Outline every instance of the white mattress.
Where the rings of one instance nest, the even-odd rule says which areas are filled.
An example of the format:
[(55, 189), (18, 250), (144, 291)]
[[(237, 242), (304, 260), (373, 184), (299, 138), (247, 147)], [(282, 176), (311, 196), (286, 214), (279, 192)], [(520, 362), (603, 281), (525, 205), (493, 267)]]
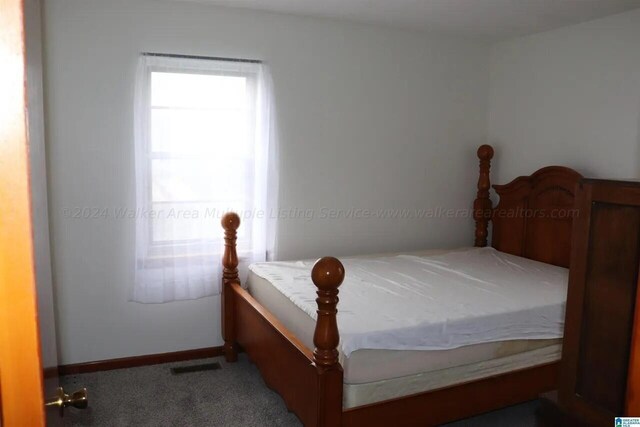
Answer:
[[(341, 336), (340, 353), (347, 358), (355, 351), (367, 349), (392, 350), (447, 350), (465, 346), (511, 340), (554, 339), (562, 337), (568, 273), (566, 269), (499, 252), (492, 248), (469, 248), (430, 256), (411, 254), (343, 259), (346, 275), (340, 290), (340, 301), (338, 305), (338, 324)], [(316, 319), (316, 289), (309, 276), (313, 261), (254, 263), (250, 268), (249, 290), (259, 300), (263, 286), (253, 286), (258, 276), (288, 299), (311, 319)]]
[[(463, 366), (498, 358), (508, 357), (515, 354), (525, 353), (551, 346), (560, 346), (561, 340), (516, 340), (508, 341), (485, 343), (461, 347), (456, 349), (424, 351), (418, 350), (386, 350), (364, 349), (353, 352), (347, 357), (340, 352), (340, 361), (343, 367), (345, 385), (369, 385), (373, 383), (401, 377), (406, 378), (413, 375), (436, 371), (441, 371), (454, 367)], [(313, 340), (315, 321), (283, 295), (267, 281), (254, 274), (250, 273), (247, 287), (252, 296), (273, 314), (310, 349), (314, 349)]]
[[(556, 343), (536, 349), (518, 353), (508, 356), (489, 359), (475, 363), (459, 365), (444, 369), (421, 372), (411, 375), (392, 378), (361, 384), (344, 384), (343, 391), (343, 407), (346, 409), (395, 398), (446, 387), (510, 372), (530, 367), (558, 361), (561, 356), (561, 342)], [(422, 353), (431, 353), (429, 350)]]

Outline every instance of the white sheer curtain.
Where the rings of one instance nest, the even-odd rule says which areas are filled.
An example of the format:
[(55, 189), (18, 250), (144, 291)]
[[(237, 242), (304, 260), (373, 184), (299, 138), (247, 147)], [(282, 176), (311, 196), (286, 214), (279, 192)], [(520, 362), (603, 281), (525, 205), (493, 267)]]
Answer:
[(272, 258), (274, 253), (278, 182), (275, 121), (270, 77), (266, 66), (261, 63), (152, 55), (145, 54), (140, 57), (136, 79), (135, 112), (136, 220), (135, 279), (131, 300), (143, 303), (158, 303), (199, 298), (219, 294), (221, 283), (221, 256), (223, 244), (220, 220), (225, 211), (233, 210), (241, 214), (242, 222), (238, 235), (238, 249), (241, 274), (249, 263)]

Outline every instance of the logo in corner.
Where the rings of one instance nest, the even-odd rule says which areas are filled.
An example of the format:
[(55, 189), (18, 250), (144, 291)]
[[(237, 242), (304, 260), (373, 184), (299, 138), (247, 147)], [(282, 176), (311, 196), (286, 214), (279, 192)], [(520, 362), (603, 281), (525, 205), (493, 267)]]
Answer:
[(638, 417), (616, 417), (614, 418), (615, 422), (615, 427), (640, 427), (640, 418)]

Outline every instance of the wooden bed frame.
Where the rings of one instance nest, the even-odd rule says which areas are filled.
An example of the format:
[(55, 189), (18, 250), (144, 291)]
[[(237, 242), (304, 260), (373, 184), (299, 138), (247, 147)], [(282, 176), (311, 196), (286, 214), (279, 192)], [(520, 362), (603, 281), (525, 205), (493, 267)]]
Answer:
[[(226, 361), (235, 362), (240, 346), (261, 372), (266, 384), (281, 395), (288, 409), (296, 414), (306, 427), (397, 426), (433, 426), (537, 398), (542, 393), (556, 388), (558, 363), (550, 363), (412, 395), (343, 410), (343, 370), (338, 360), (339, 333), (336, 319), (339, 287), (344, 277), (344, 268), (337, 258), (327, 257), (317, 260), (312, 271), (312, 279), (317, 288), (318, 315), (313, 340), (316, 349), (310, 350), (276, 318), (241, 287), (237, 268), (236, 233), (241, 221), (236, 213), (227, 213), (221, 221), (226, 234), (223, 261), (222, 325)], [(581, 175), (569, 168), (554, 166), (541, 169), (530, 176), (519, 177), (508, 184), (493, 186), (501, 200), (494, 209), (490, 197), (490, 164), (494, 151), (490, 145), (482, 145), (477, 152), (480, 162), (477, 197), (474, 202), (475, 246), (487, 246), (489, 223), (493, 223), (492, 246), (502, 251), (568, 268), (574, 192)]]

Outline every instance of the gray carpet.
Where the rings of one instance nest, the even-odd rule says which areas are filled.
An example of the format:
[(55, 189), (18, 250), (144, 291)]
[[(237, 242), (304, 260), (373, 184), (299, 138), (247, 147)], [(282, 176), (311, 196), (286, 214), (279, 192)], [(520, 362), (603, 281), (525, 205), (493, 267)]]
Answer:
[[(247, 361), (246, 355), (241, 355), (239, 363), (227, 364), (221, 358), (182, 362), (69, 376), (62, 377), (62, 382), (67, 392), (73, 391), (81, 387), (88, 387), (90, 407), (83, 411), (72, 408), (66, 411), (65, 421), (72, 426), (151, 426), (155, 427), (168, 426), (240, 426), (245, 427), (260, 426), (301, 426), (296, 416), (288, 412), (280, 397), (265, 386), (256, 367)], [(534, 413), (537, 403), (531, 402), (447, 425), (447, 427), (535, 427)], [(215, 361), (220, 362), (223, 369), (172, 375), (169, 369), (176, 366), (195, 365)]]

